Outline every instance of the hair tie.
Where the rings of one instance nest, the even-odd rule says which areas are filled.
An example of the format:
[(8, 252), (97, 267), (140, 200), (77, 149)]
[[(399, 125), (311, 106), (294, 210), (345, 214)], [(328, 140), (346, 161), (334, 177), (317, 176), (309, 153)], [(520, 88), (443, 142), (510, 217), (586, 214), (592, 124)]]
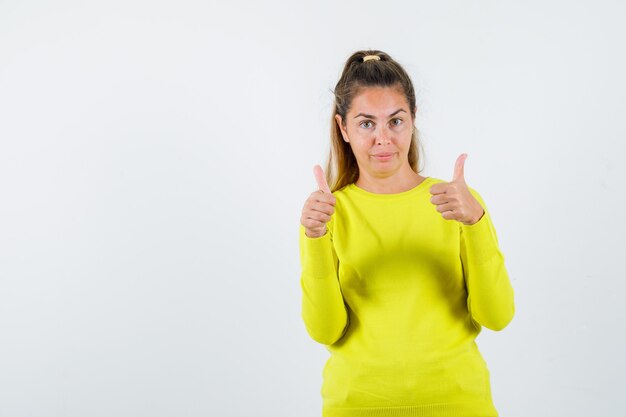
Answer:
[(376, 55), (368, 55), (363, 57), (363, 62), (365, 62), (369, 60), (380, 60), (380, 56)]

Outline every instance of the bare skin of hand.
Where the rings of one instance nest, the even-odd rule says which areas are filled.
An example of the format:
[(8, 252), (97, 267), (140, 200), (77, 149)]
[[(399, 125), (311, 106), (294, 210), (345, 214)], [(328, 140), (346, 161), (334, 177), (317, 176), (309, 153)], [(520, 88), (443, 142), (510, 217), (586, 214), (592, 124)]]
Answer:
[(434, 184), (430, 189), (432, 196), (430, 200), (445, 220), (455, 220), (466, 225), (472, 225), (479, 221), (484, 215), (484, 209), (471, 193), (464, 179), (464, 164), (468, 154), (463, 153), (458, 157), (455, 166), (452, 182)]
[(315, 238), (325, 235), (327, 230), (326, 225), (330, 220), (333, 213), (336, 200), (329, 187), (324, 173), (320, 165), (314, 166), (314, 174), (319, 189), (311, 194), (305, 202), (302, 212), (301, 219), (301, 223), (305, 228), (305, 234), (309, 237)]

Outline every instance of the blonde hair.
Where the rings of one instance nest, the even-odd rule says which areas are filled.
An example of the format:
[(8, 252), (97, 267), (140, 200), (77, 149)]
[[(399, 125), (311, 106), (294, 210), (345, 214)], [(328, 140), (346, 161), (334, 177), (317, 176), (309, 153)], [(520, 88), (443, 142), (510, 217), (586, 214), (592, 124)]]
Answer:
[[(335, 97), (331, 121), (330, 137), (331, 143), (325, 171), (326, 178), (332, 192), (340, 189), (349, 184), (355, 183), (359, 176), (359, 168), (349, 143), (344, 141), (335, 116), (340, 115), (344, 124), (353, 99), (366, 87), (397, 87), (405, 96), (410, 107), (411, 115), (414, 121), (417, 108), (414, 88), (409, 76), (403, 68), (386, 53), (376, 50), (364, 50), (356, 52), (349, 57), (333, 93)], [(414, 172), (419, 173), (419, 163), (420, 159), (418, 148), (418, 132), (415, 128), (412, 133), (408, 157), (408, 161)], [(368, 59), (364, 61), (363, 57), (376, 55), (380, 59)]]

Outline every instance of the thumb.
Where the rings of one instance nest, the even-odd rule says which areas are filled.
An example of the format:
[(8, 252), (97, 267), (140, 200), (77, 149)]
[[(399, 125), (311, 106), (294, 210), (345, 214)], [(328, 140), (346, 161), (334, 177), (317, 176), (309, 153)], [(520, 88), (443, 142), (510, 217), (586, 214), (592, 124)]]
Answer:
[(464, 175), (464, 164), (468, 154), (464, 153), (457, 158), (455, 165), (454, 174), (452, 181), (458, 181), (465, 182)]
[(326, 193), (331, 193), (331, 191), (329, 187), (323, 170), (320, 165), (315, 165), (313, 170), (316, 181), (319, 188), (321, 190)]

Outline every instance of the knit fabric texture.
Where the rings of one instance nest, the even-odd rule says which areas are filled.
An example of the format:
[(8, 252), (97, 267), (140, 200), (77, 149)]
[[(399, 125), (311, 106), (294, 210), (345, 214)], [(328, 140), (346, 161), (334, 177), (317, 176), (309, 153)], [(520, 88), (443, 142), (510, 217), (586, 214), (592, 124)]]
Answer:
[(330, 355), (322, 371), (323, 383), (321, 388), (323, 417), (436, 417), (490, 417), (499, 416), (492, 400), (489, 370), (474, 340), (483, 326), (498, 332), (506, 327), (514, 316), (514, 294), (490, 215), (482, 198), (475, 189), (467, 187), (485, 210), (483, 217), (472, 225), (444, 219), (430, 200), (429, 187), (444, 180), (427, 176), (421, 183), (408, 191), (392, 194), (374, 194), (351, 184), (333, 193), (336, 198), (335, 209), (324, 236), (316, 238), (306, 236), (304, 226), (300, 225), (300, 247), (302, 303), (302, 318), (310, 338), (326, 347)]

